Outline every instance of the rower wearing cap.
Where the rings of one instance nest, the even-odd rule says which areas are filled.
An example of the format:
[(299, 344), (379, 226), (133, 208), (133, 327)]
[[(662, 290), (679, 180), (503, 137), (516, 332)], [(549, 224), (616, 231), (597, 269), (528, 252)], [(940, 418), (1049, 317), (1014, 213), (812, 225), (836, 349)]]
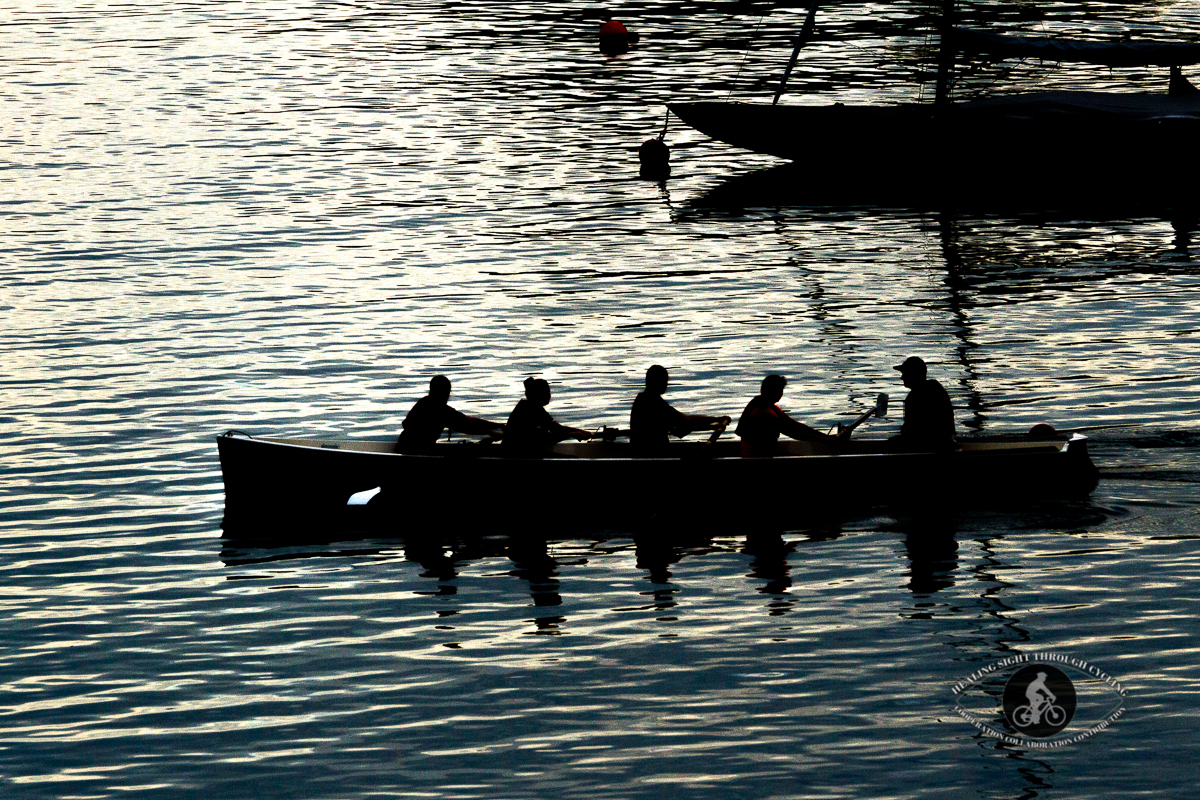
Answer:
[(685, 414), (672, 407), (663, 397), (668, 385), (668, 372), (663, 366), (655, 364), (646, 371), (645, 390), (637, 395), (632, 406), (630, 421), (630, 439), (635, 455), (644, 457), (663, 455), (669, 443), (669, 434), (680, 437), (696, 430), (724, 428), (732, 419), (726, 415), (721, 417)]
[(904, 401), (904, 420), (899, 437), (893, 441), (902, 449), (908, 451), (937, 451), (951, 449), (955, 446), (955, 427), (953, 409), (949, 395), (939, 382), (928, 378), (926, 362), (916, 356), (912, 356), (893, 368), (901, 373), (903, 384), (911, 390)]

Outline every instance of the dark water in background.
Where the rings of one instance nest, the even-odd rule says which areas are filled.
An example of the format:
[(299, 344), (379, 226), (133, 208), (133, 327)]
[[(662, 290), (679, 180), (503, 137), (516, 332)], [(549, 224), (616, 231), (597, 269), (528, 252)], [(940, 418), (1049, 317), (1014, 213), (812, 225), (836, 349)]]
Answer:
[[(597, 18), (582, 3), (192, 3), (9, 5), (2, 8), (0, 359), (0, 778), (9, 797), (1159, 797), (1197, 777), (1198, 450), (1196, 213), (1141, 197), (1061, 207), (1032, 189), (1027, 209), (797, 204), (759, 171), (775, 162), (726, 149), (671, 123), (675, 175), (665, 187), (636, 180), (636, 145), (661, 129), (666, 100), (764, 96), (778, 75), (801, 12), (734, 3), (630, 3), (613, 10), (644, 37), (633, 54), (606, 60), (593, 47)], [(1104, 477), (1090, 502), (951, 514), (825, 518), (784, 531), (641, 528), (579, 534), (598, 498), (580, 486), (579, 514), (546, 540), (513, 538), (508, 524), (432, 538), (426, 530), (327, 531), (329, 543), (262, 547), (221, 540), (222, 491), (213, 436), (221, 430), (387, 438), (435, 371), (451, 375), (459, 408), (503, 419), (530, 373), (551, 379), (557, 418), (582, 427), (621, 423), (647, 364), (667, 364), (680, 408), (735, 414), (768, 370), (791, 377), (786, 407), (816, 426), (863, 410), (879, 390), (901, 395), (889, 366), (917, 352), (952, 393), (964, 432), (1006, 432), (1048, 420), (1061, 427), (1135, 425), (1096, 432), (1092, 451)], [(952, 684), (997, 657), (1040, 650), (1062, 651), (1100, 665), (1131, 688), (1127, 715), (1114, 727), (1079, 745), (1037, 754), (998, 744), (953, 715)], [(920, 97), (922, 35), (884, 41), (921, 10), (901, 4), (836, 9), (820, 15), (823, 40), (802, 58), (788, 102), (884, 102)], [(1075, 7), (976, 9), (996, 28), (1200, 39), (1195, 2)], [(1024, 64), (974, 77), (959, 88), (1164, 87), (1166, 74)], [(868, 424), (867, 436), (893, 433), (896, 420)], [(713, 504), (743, 503), (713, 487)]]

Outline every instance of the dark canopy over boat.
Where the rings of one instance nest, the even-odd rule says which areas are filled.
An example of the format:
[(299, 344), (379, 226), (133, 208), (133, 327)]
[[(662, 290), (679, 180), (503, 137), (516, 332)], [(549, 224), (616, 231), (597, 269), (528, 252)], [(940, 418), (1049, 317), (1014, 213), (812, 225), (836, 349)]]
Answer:
[[(1149, 190), (1190, 191), (1200, 171), (1200, 93), (1183, 78), (1181, 66), (1200, 63), (1200, 44), (1155, 42), (1101, 42), (1000, 35), (948, 25), (949, 14), (940, 30), (942, 41), (935, 102), (885, 105), (778, 106), (782, 83), (773, 104), (726, 102), (670, 103), (668, 108), (685, 123), (715, 139), (744, 149), (807, 163), (814, 177), (926, 180), (955, 185), (995, 182), (997, 190), (1031, 193), (1046, 181), (1082, 181), (1091, 192), (1143, 186)], [(985, 59), (1024, 58), (1081, 62), (1118, 67), (1153, 65), (1171, 67), (1169, 90), (1160, 94), (1081, 91), (1028, 92), (952, 103), (949, 94), (950, 79), (958, 53)], [(784, 85), (801, 47), (811, 33), (814, 2), (784, 77)]]

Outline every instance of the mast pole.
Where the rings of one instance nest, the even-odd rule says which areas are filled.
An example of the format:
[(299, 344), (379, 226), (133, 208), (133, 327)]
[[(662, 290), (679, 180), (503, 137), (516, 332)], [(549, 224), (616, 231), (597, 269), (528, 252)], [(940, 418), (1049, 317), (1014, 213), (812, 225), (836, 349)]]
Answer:
[(784, 92), (789, 77), (797, 61), (800, 50), (812, 36), (815, 25), (815, 14), (819, 0), (811, 0), (806, 18), (797, 39), (787, 67), (773, 101), (772, 105), (776, 105)]
[(939, 24), (939, 30), (940, 42), (935, 99), (935, 106), (945, 106), (949, 101), (949, 80), (954, 64), (954, 49), (952, 39), (954, 7), (954, 0), (942, 0), (942, 12)]

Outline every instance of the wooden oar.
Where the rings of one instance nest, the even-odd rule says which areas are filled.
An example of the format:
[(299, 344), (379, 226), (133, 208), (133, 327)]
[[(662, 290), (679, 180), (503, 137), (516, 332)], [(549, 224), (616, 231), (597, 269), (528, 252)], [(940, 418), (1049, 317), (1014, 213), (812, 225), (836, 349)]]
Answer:
[(848, 426), (838, 426), (838, 436), (848, 438), (853, 430), (871, 416), (881, 417), (885, 417), (887, 413), (888, 403), (888, 395), (880, 392), (877, 396), (877, 401), (874, 407), (860, 415), (857, 419)]
[[(619, 438), (628, 438), (632, 432), (617, 428), (611, 428), (607, 426), (603, 426), (601, 430), (593, 434), (593, 439), (601, 439), (607, 442), (611, 442)], [(727, 428), (729, 421), (721, 421), (710, 436), (706, 443), (711, 444), (715, 443), (720, 436)]]
[(1142, 426), (1145, 423), (1123, 423), (1121, 424), (1111, 424), (1088, 426), (1078, 427), (1066, 429), (1056, 429), (1056, 433), (1063, 434), (1077, 433), (1089, 431), (1116, 429)]
[(713, 431), (706, 443), (707, 448), (713, 446), (726, 429), (730, 421), (728, 418), (722, 420)]
[(730, 417), (724, 417), (717, 425), (710, 436), (701, 448), (700, 453), (700, 458), (708, 458), (712, 457), (715, 450), (715, 444), (730, 423)]

